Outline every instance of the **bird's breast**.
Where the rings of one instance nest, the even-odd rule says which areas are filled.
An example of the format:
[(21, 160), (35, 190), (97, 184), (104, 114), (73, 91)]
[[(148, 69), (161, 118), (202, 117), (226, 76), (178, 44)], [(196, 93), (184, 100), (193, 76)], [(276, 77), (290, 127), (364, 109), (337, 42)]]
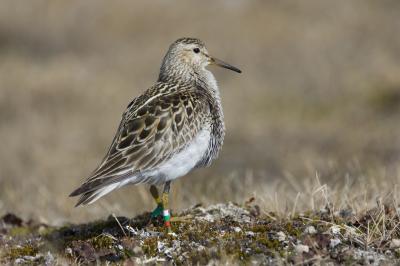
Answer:
[(196, 137), (183, 149), (174, 155), (167, 161), (165, 162), (156, 169), (154, 174), (165, 177), (163, 179), (166, 181), (175, 179), (185, 175), (193, 169), (202, 159), (208, 150), (211, 137), (211, 131), (207, 128), (200, 131)]

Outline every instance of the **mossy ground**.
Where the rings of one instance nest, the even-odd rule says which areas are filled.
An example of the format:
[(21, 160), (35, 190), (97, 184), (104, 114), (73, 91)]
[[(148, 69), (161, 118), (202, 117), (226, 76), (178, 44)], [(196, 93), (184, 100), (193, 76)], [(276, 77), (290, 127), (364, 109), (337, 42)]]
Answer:
[(179, 214), (192, 217), (187, 222), (177, 222), (173, 224), (174, 235), (167, 235), (160, 220), (150, 220), (150, 214), (146, 213), (132, 219), (111, 216), (107, 219), (86, 224), (68, 225), (58, 228), (32, 222), (25, 222), (10, 213), (0, 220), (0, 263), (5, 264), (26, 263), (30, 264), (97, 263), (121, 263), (130, 261), (139, 264), (154, 264), (168, 262), (176, 264), (206, 264), (212, 261), (239, 264), (257, 263), (262, 264), (309, 264), (325, 262), (336, 264), (387, 264), (399, 262), (400, 246), (399, 240), (400, 234), (397, 228), (400, 221), (396, 209), (388, 206), (379, 206), (361, 215), (350, 214), (350, 211), (332, 212), (327, 208), (317, 212), (309, 212), (291, 217), (278, 217), (273, 213), (260, 214), (258, 206), (249, 204), (241, 206), (230, 203), (216, 205), (205, 208), (198, 206)]

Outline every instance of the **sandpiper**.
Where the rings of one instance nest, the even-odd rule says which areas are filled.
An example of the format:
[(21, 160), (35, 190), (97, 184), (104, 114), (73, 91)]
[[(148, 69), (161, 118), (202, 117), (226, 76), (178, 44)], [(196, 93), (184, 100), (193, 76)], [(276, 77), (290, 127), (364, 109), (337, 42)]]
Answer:
[[(70, 194), (70, 196), (80, 196), (76, 206), (92, 203), (113, 190), (128, 184), (138, 184), (143, 183), (150, 184), (150, 191), (157, 204), (156, 208), (152, 213), (153, 217), (163, 216), (164, 224), (168, 231), (171, 232), (170, 215), (168, 207), (168, 199), (171, 181), (185, 175), (195, 168), (206, 167), (217, 157), (222, 145), (225, 133), (224, 119), (219, 90), (217, 83), (212, 73), (205, 68), (209, 65), (215, 65), (241, 73), (239, 69), (209, 55), (204, 43), (200, 40), (195, 38), (181, 38), (171, 44), (162, 62), (158, 79), (156, 83), (142, 94), (131, 101), (123, 115), (118, 129), (110, 147), (105, 157), (97, 168), (81, 186)], [(163, 192), (160, 197), (156, 185), (164, 184)]]

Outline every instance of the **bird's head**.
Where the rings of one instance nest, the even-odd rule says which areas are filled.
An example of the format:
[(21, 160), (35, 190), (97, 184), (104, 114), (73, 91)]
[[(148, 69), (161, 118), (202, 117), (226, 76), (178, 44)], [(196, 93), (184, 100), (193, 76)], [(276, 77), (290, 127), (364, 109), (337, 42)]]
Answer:
[(185, 73), (186, 70), (192, 70), (189, 72), (197, 72), (203, 70), (206, 66), (210, 65), (214, 65), (229, 69), (238, 73), (241, 73), (241, 70), (210, 55), (207, 50), (204, 43), (200, 40), (195, 38), (181, 38), (177, 40), (170, 46), (168, 51), (164, 58), (161, 68), (161, 72), (177, 72), (173, 74)]

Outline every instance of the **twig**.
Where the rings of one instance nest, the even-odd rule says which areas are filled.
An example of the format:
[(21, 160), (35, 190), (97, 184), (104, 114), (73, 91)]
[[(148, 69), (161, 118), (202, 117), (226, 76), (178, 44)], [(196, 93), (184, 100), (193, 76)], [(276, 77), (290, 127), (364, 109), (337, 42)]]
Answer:
[(117, 218), (114, 213), (112, 215), (114, 219), (115, 219), (119, 226), (125, 236), (127, 236), (127, 233), (126, 235), (125, 231)]

